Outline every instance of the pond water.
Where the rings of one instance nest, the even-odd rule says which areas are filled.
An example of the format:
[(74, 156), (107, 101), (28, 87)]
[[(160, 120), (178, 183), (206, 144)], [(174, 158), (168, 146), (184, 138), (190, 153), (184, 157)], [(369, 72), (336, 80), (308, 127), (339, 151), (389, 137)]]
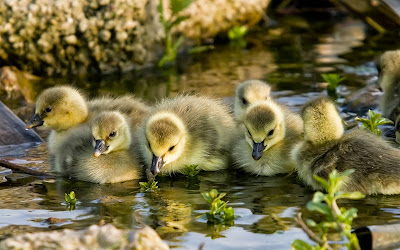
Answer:
[[(293, 220), (297, 212), (302, 211), (305, 217), (313, 216), (303, 207), (312, 197), (313, 192), (298, 181), (294, 175), (269, 177), (253, 176), (231, 170), (213, 173), (204, 172), (193, 178), (181, 176), (159, 178), (159, 189), (155, 192), (141, 192), (137, 181), (114, 184), (99, 185), (60, 178), (55, 179), (49, 178), (45, 179), (19, 174), (10, 174), (10, 170), (0, 169), (0, 231), (2, 236), (18, 233), (68, 228), (79, 229), (101, 221), (110, 222), (120, 228), (132, 228), (136, 226), (135, 217), (154, 228), (172, 248), (197, 249), (204, 242), (204, 249), (266, 249), (288, 249), (295, 239), (309, 240)], [(236, 84), (244, 80), (256, 78), (268, 81), (273, 87), (277, 99), (297, 110), (308, 98), (325, 93), (320, 74), (326, 72), (336, 72), (346, 76), (347, 80), (339, 90), (342, 95), (348, 95), (376, 80), (377, 74), (373, 61), (382, 51), (396, 48), (395, 39), (372, 33), (360, 21), (347, 17), (328, 17), (316, 20), (299, 16), (294, 20), (280, 19), (277, 26), (257, 29), (246, 37), (248, 45), (245, 49), (236, 48), (225, 44), (216, 46), (214, 50), (191, 56), (183, 54), (177, 67), (167, 70), (147, 70), (116, 76), (106, 76), (88, 81), (73, 79), (45, 79), (33, 87), (35, 93), (55, 84), (72, 84), (82, 88), (91, 96), (111, 93), (116, 95), (131, 92), (152, 102), (166, 96), (174, 96), (184, 92), (196, 93), (225, 98), (230, 103)], [(348, 207), (353, 206), (359, 210), (359, 216), (354, 222), (355, 227), (398, 221), (400, 216), (400, 196), (378, 196), (368, 197), (360, 201), (344, 201), (340, 205)], [(225, 200), (233, 207), (237, 216), (234, 226), (227, 228), (210, 226), (202, 216), (209, 206), (200, 194), (214, 188), (227, 193)], [(17, 150), (6, 154), (6, 159), (38, 169), (48, 170), (47, 145), (44, 143), (37, 147)], [(75, 190), (78, 201), (75, 211), (68, 211), (63, 194)], [(357, 110), (348, 109), (343, 115), (350, 122), (357, 114)], [(64, 223), (52, 225), (45, 221), (49, 217), (65, 219)], [(40, 130), (41, 134), (45, 137), (46, 131)], [(342, 97), (338, 103), (344, 103)]]

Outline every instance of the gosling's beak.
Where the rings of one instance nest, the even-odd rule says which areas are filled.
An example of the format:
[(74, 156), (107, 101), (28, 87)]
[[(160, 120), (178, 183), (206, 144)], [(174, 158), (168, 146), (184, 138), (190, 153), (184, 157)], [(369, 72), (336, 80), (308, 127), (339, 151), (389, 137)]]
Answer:
[(42, 126), (44, 122), (40, 116), (39, 114), (34, 114), (26, 124), (25, 127), (27, 129), (33, 128), (38, 126)]
[(263, 142), (259, 143), (257, 143), (253, 142), (253, 147), (252, 156), (254, 160), (258, 160), (262, 157), (263, 153), (264, 150), (266, 146), (265, 147)]
[(153, 154), (153, 157), (151, 166), (150, 170), (153, 175), (155, 176), (160, 173), (161, 169), (165, 163), (163, 159), (163, 156), (159, 157), (158, 157)]
[(96, 157), (100, 156), (104, 151), (108, 148), (103, 140), (96, 140), (95, 142), (94, 155)]

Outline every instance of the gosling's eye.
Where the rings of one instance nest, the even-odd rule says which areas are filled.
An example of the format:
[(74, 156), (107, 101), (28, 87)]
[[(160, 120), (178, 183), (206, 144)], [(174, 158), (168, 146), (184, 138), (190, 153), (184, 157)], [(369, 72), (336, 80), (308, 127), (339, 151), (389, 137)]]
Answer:
[(169, 151), (172, 151), (175, 147), (176, 146), (171, 146), (169, 149)]
[(116, 132), (114, 131), (112, 131), (109, 135), (110, 138), (112, 138), (116, 136)]
[(248, 135), (251, 137), (252, 137), (252, 136), (249, 130), (247, 130)]
[(248, 103), (246, 99), (244, 98), (242, 98), (242, 103), (245, 105), (249, 104)]
[(50, 107), (46, 107), (48, 108), (45, 108), (44, 112), (45, 110), (45, 113), (48, 113), (52, 111), (52, 108)]
[(269, 131), (268, 136), (272, 136), (274, 132), (274, 129), (273, 129)]

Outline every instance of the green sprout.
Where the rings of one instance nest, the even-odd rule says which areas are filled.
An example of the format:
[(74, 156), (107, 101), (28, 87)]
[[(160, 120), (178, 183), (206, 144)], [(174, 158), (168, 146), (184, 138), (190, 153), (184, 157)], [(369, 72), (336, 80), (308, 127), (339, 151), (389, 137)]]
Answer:
[(69, 194), (65, 193), (65, 200), (67, 204), (67, 206), (69, 210), (70, 211), (75, 210), (76, 204), (76, 200), (77, 202), (76, 198), (74, 190), (73, 192), (72, 190)]
[(155, 190), (159, 188), (158, 187), (157, 185), (159, 183), (153, 180), (150, 182), (151, 181), (147, 182), (139, 182), (141, 192), (146, 192), (150, 191), (150, 192)]
[(177, 54), (179, 48), (183, 41), (183, 36), (179, 36), (175, 40), (172, 35), (172, 28), (188, 18), (188, 16), (179, 15), (179, 13), (191, 4), (194, 0), (170, 0), (168, 8), (170, 9), (171, 14), (168, 20), (165, 16), (164, 4), (164, 0), (159, 0), (158, 11), (160, 15), (160, 20), (164, 28), (165, 34), (165, 54), (161, 59), (158, 64), (159, 67), (163, 67), (167, 62), (171, 62), (175, 61)]
[(185, 165), (184, 172), (185, 176), (189, 178), (192, 178), (196, 176), (196, 175), (200, 173), (200, 169), (199, 171), (197, 168), (198, 165)]
[[(307, 210), (317, 212), (325, 217), (324, 220), (318, 223), (312, 219), (308, 219), (304, 222), (301, 217), (301, 213), (298, 213), (296, 221), (308, 235), (310, 239), (317, 243), (317, 246), (312, 246), (301, 240), (295, 240), (292, 245), (292, 249), (333, 249), (328, 243), (327, 237), (329, 230), (337, 230), (342, 236), (347, 238), (348, 242), (346, 245), (348, 249), (360, 249), (358, 240), (355, 234), (351, 232), (353, 219), (357, 217), (357, 209), (353, 208), (347, 209), (338, 207), (337, 202), (338, 199), (361, 199), (365, 197), (362, 193), (358, 192), (345, 193), (340, 191), (340, 189), (345, 179), (355, 171), (351, 169), (340, 174), (334, 169), (327, 180), (315, 175), (314, 177), (324, 188), (327, 192), (327, 195), (319, 191), (315, 192), (312, 201), (307, 203)], [(317, 233), (311, 231), (310, 227), (316, 229)]]
[(356, 117), (355, 120), (361, 122), (362, 126), (362, 129), (367, 130), (379, 136), (382, 136), (382, 131), (377, 127), (380, 125), (389, 124), (393, 124), (393, 122), (387, 118), (381, 117), (381, 114), (373, 112), (372, 110), (369, 110), (369, 119), (367, 118), (362, 118)]
[(208, 223), (215, 224), (222, 224), (228, 226), (230, 226), (234, 224), (235, 214), (234, 216), (234, 211), (232, 207), (227, 207), (227, 203), (221, 200), (226, 194), (227, 193), (222, 193), (218, 195), (218, 191), (215, 189), (213, 189), (209, 192), (201, 193), (204, 199), (211, 204), (210, 207), (210, 211), (206, 212), (206, 216)]
[(244, 37), (247, 33), (248, 32), (248, 28), (245, 26), (235, 26), (229, 30), (228, 33), (228, 37), (231, 42), (232, 45), (237, 47), (242, 48), (246, 47), (247, 43)]
[(341, 82), (347, 78), (343, 77), (342, 77), (338, 74), (321, 74), (322, 78), (328, 83), (327, 90), (328, 96), (335, 100), (337, 99), (337, 91), (336, 91), (339, 84)]

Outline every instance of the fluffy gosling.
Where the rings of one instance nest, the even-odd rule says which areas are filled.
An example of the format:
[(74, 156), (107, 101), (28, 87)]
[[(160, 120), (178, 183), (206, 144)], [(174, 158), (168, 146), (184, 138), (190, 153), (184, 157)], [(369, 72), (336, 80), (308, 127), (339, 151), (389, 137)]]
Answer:
[(323, 97), (311, 101), (306, 104), (302, 111), (302, 117), (304, 121), (304, 140), (297, 145), (292, 152), (292, 156), (296, 164), (299, 178), (306, 184), (317, 190), (324, 188), (313, 178), (314, 174), (327, 179), (329, 174), (335, 169), (340, 173), (352, 168), (356, 171), (350, 176), (349, 176), (342, 187), (341, 191), (348, 192), (359, 191), (365, 194), (396, 194), (400, 193), (400, 151), (394, 148), (382, 139), (365, 131), (356, 129), (345, 135), (341, 119), (333, 102), (328, 99)]
[(119, 112), (113, 111), (111, 112), (104, 112), (98, 115), (93, 121), (91, 127), (85, 126), (75, 133), (69, 136), (63, 145), (64, 151), (64, 169), (67, 174), (79, 180), (97, 183), (113, 183), (126, 181), (134, 179), (138, 179), (142, 177), (142, 167), (138, 164), (137, 155), (133, 148), (131, 130), (126, 118)]
[(234, 114), (237, 121), (243, 121), (246, 109), (250, 105), (256, 101), (269, 100), (270, 98), (271, 87), (263, 81), (257, 80), (247, 80), (238, 85), (236, 89), (234, 107)]
[(287, 173), (293, 171), (295, 166), (293, 161), (288, 157), (292, 148), (301, 138), (303, 124), (300, 116), (292, 112), (284, 106), (278, 104), (271, 100), (257, 101), (250, 105), (247, 109), (243, 119), (244, 126), (242, 126), (243, 134), (234, 147), (233, 152), (233, 158), (235, 162), (235, 166), (241, 168), (247, 172), (258, 175), (270, 176), (281, 173)]
[(117, 110), (129, 116), (132, 129), (136, 130), (141, 121), (145, 116), (150, 108), (140, 101), (130, 96), (115, 98), (108, 97), (96, 99), (86, 102), (85, 97), (77, 89), (67, 86), (58, 86), (47, 89), (40, 94), (37, 99), (35, 113), (26, 125), (26, 128), (31, 128), (43, 125), (52, 129), (48, 139), (48, 145), (52, 170), (56, 172), (62, 172), (61, 166), (57, 164), (60, 160), (58, 157), (63, 155), (63, 149), (61, 146), (70, 133), (75, 133), (74, 128), (80, 125), (90, 122), (99, 112), (104, 111)]
[(228, 155), (237, 133), (235, 121), (229, 112), (227, 107), (218, 101), (204, 97), (188, 96), (180, 96), (173, 99), (166, 99), (156, 106), (154, 110), (144, 123), (142, 129), (139, 133), (140, 151), (146, 166), (149, 168), (154, 176), (161, 172), (168, 174), (175, 172), (182, 172), (186, 165), (198, 165), (199, 170), (214, 171), (226, 168), (228, 165)]

